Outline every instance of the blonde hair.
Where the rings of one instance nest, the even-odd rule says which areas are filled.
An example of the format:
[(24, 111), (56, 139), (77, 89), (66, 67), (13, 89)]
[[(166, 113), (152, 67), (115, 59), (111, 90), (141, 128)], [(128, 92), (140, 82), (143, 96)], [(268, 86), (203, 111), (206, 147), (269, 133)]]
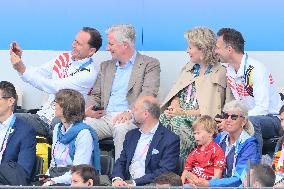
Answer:
[(217, 134), (218, 132), (217, 124), (216, 122), (211, 116), (207, 115), (204, 115), (200, 117), (195, 121), (194, 121), (192, 125), (193, 129), (194, 132), (197, 128), (197, 127), (201, 126), (202, 128), (203, 129), (209, 133)]
[(203, 55), (203, 59), (206, 64), (216, 64), (219, 60), (219, 59), (215, 52), (215, 49), (217, 38), (214, 32), (210, 29), (206, 27), (197, 27), (190, 30), (189, 29), (186, 33), (185, 31), (184, 37), (188, 40), (187, 41), (191, 43), (195, 46), (200, 50), (201, 50)]
[(235, 111), (239, 111), (244, 118), (245, 118), (247, 122), (244, 126), (243, 128), (246, 132), (252, 136), (254, 135), (254, 129), (253, 125), (248, 119), (248, 108), (244, 102), (240, 100), (234, 100), (227, 103), (226, 103), (223, 109), (224, 112)]

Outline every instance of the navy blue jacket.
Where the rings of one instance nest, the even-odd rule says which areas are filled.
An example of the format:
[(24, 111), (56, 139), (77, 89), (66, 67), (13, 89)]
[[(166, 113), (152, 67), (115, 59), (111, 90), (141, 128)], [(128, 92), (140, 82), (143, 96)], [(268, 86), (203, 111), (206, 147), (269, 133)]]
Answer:
[(9, 135), (7, 146), (5, 150), (3, 155), (2, 162), (7, 161), (7, 162), (11, 160), (19, 164), (24, 169), (27, 174), (28, 177), (30, 177), (33, 169), (34, 163), (36, 156), (36, 134), (33, 128), (20, 119), (16, 118), (14, 125), (12, 127), (13, 130)]
[[(155, 178), (161, 174), (165, 172), (174, 172), (177, 166), (179, 160), (180, 144), (180, 140), (178, 136), (166, 128), (160, 123), (157, 129), (150, 144), (148, 152), (146, 156), (145, 165), (145, 175), (139, 178), (135, 179), (136, 185), (139, 186), (147, 184), (152, 183)], [(141, 133), (138, 128), (130, 131), (126, 134), (125, 139), (123, 145), (123, 149), (121, 153), (120, 158), (116, 161), (112, 175), (112, 178), (116, 177), (120, 177), (124, 180), (129, 180), (130, 178), (129, 166), (134, 155), (137, 144), (140, 137)], [(154, 148), (154, 153), (152, 153)]]

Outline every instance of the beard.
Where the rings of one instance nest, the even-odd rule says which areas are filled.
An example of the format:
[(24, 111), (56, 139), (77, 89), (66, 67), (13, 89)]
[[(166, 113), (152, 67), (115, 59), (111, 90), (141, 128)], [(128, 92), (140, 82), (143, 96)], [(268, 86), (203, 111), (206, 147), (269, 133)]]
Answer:
[(133, 117), (133, 121), (131, 122), (139, 128), (141, 128), (143, 124), (143, 122), (142, 121), (138, 121), (135, 117), (134, 115)]

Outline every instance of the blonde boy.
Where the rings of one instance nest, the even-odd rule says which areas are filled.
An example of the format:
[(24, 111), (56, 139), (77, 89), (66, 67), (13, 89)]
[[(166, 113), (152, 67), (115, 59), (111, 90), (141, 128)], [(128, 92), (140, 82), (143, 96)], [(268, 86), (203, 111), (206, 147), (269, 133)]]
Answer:
[(208, 180), (212, 179), (213, 177), (218, 178), (222, 178), (222, 172), (225, 167), (225, 156), (223, 150), (213, 141), (213, 137), (217, 132), (217, 127), (216, 123), (213, 118), (207, 115), (202, 116), (193, 123), (193, 132), (197, 146), (189, 155), (186, 161), (185, 166), (181, 179), (184, 184), (189, 184), (194, 182), (191, 181), (197, 178), (202, 178)]

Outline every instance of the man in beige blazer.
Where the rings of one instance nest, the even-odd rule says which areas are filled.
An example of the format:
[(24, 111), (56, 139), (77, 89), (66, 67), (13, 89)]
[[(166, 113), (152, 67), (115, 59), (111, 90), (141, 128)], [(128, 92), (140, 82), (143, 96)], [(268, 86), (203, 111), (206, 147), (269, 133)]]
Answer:
[(135, 50), (135, 40), (136, 36), (134, 26), (123, 24), (121, 25), (114, 25), (107, 30), (107, 50), (112, 54), (112, 60), (101, 63), (100, 71), (97, 79), (95, 83), (90, 101), (87, 103), (86, 114), (86, 123), (92, 126), (97, 132), (99, 139), (110, 137), (114, 137), (115, 153), (115, 159), (118, 159), (122, 150), (125, 134), (130, 130), (136, 127), (132, 122), (132, 116), (130, 112), (131, 107), (139, 96), (157, 96), (160, 84), (160, 64), (158, 60), (144, 55), (142, 55)]

